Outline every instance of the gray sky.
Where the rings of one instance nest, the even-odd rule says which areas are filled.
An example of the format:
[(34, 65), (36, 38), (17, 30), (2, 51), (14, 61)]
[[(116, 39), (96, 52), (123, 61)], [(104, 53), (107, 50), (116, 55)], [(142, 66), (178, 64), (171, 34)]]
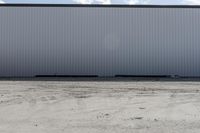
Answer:
[(200, 4), (200, 0), (0, 0), (0, 3), (52, 3), (69, 4), (100, 4), (185, 4), (194, 5), (198, 5)]

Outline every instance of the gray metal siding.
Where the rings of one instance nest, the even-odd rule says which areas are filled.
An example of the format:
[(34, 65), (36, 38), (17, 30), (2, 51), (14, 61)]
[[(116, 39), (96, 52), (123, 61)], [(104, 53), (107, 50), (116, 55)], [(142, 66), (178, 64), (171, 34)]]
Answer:
[(68, 7), (4, 7), (0, 7), (0, 76), (24, 76), (47, 75), (88, 75), (113, 76), (118, 74), (123, 75), (169, 75), (192, 76), (200, 76), (200, 12), (200, 8), (112, 8)]

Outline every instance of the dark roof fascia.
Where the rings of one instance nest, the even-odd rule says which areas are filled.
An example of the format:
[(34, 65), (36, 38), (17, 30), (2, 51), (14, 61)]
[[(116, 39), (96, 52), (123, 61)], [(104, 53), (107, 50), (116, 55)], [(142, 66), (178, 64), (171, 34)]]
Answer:
[(96, 4), (0, 4), (0, 7), (89, 7), (93, 8), (91, 7), (99, 8), (103, 7), (104, 8), (200, 8), (200, 5), (128, 5), (112, 4), (108, 5)]

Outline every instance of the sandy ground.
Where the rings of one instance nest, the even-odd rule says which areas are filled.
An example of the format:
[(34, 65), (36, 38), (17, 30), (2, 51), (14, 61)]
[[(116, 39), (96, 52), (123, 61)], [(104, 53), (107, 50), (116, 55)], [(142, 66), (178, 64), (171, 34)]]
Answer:
[(16, 81), (8, 81), (4, 80), (0, 82), (0, 133), (200, 133), (200, 82), (196, 81), (135, 81), (82, 81)]

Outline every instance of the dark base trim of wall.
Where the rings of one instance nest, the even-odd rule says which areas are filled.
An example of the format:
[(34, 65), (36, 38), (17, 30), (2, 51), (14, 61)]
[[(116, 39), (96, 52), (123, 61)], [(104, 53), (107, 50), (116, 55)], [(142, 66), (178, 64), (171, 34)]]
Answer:
[(169, 75), (115, 75), (115, 77), (133, 77), (138, 78), (136, 77), (147, 78), (170, 78), (173, 76)]
[(85, 78), (94, 77), (98, 77), (98, 75), (37, 75), (34, 77), (87, 77)]

